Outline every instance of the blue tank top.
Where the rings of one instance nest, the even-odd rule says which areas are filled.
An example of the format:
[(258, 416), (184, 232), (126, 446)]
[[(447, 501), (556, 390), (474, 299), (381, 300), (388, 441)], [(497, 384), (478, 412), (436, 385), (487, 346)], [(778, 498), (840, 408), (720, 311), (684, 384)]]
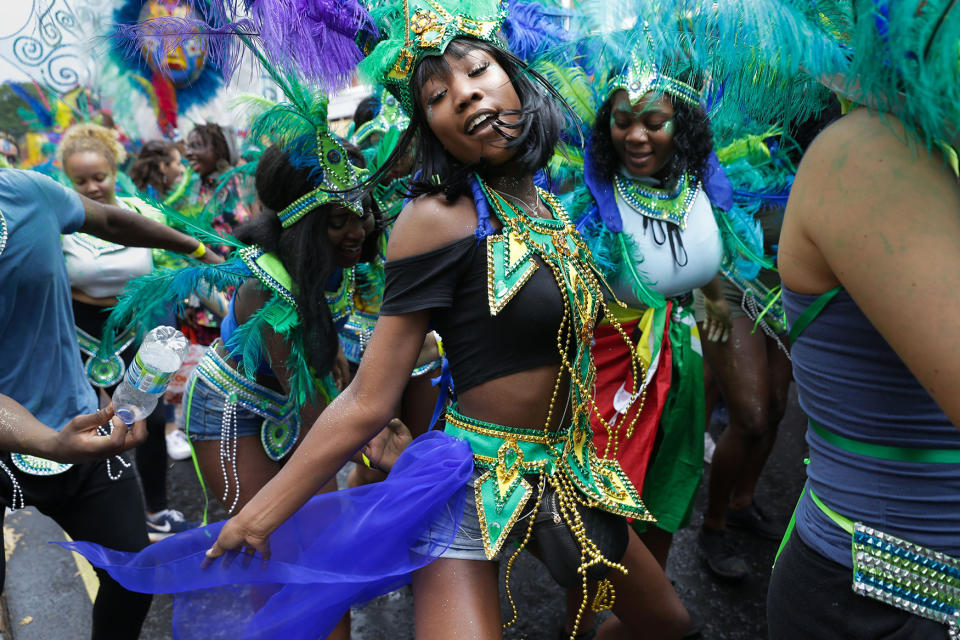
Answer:
[[(825, 306), (792, 346), (791, 352), (800, 405), (809, 418), (833, 433), (861, 442), (905, 448), (960, 449), (960, 433), (844, 290)], [(807, 485), (824, 503), (839, 514), (926, 547), (960, 557), (960, 464), (900, 462), (855, 454), (830, 444), (808, 427), (806, 439), (810, 449)], [(820, 510), (806, 492), (797, 507), (796, 530), (806, 544), (823, 555), (846, 566), (851, 566), (851, 538)], [(819, 296), (795, 293), (783, 286), (784, 307), (790, 324)]]
[[(236, 293), (230, 297), (227, 314), (221, 319), (220, 336), (225, 348), (230, 354), (231, 358), (237, 361), (242, 360), (242, 346), (232, 350), (228, 347), (231, 336), (238, 326), (234, 308)], [(262, 352), (256, 374), (262, 375), (275, 376), (268, 359)]]

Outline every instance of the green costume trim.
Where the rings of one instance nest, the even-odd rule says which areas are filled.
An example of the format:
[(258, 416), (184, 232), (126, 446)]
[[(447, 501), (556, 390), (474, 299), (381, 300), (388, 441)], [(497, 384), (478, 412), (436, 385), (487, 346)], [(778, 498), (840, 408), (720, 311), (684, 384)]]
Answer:
[(300, 431), (300, 419), (296, 404), (291, 398), (246, 379), (230, 366), (216, 351), (217, 341), (207, 351), (197, 366), (197, 376), (201, 378), (211, 387), (220, 392), (227, 402), (233, 403), (263, 418), (261, 429), (261, 442), (265, 452), (270, 459), (278, 461), (285, 457), (292, 449), (296, 442)]
[(813, 320), (842, 289), (842, 284), (822, 294), (800, 314), (790, 328), (789, 338), (791, 345), (795, 343), (802, 333), (809, 325)]
[(125, 350), (132, 344), (136, 337), (133, 328), (129, 328), (113, 341), (113, 353), (106, 357), (100, 355), (102, 341), (94, 337), (79, 327), (75, 327), (78, 342), (81, 352), (89, 357), (85, 365), (85, 370), (88, 380), (95, 386), (99, 388), (107, 388), (119, 383), (123, 377), (126, 367), (120, 355)]
[(683, 231), (686, 227), (686, 220), (700, 189), (697, 178), (685, 173), (674, 190), (653, 187), (638, 180), (627, 178), (619, 173), (614, 175), (614, 185), (617, 192), (628, 206), (648, 218), (673, 223)]
[(648, 32), (648, 26), (644, 24), (644, 38), (640, 39), (631, 51), (629, 63), (623, 73), (612, 79), (607, 88), (606, 99), (619, 90), (627, 91), (630, 103), (635, 104), (650, 92), (666, 93), (676, 97), (692, 105), (699, 105), (701, 96), (700, 91), (685, 83), (663, 73), (658, 65), (653, 60), (654, 46)]
[(259, 279), (264, 285), (296, 309), (292, 282), (291, 278), (276, 255), (265, 251), (256, 244), (239, 251), (240, 258), (247, 266), (253, 275)]
[[(590, 415), (596, 410), (593, 404), (595, 369), (590, 350), (594, 326), (603, 306), (603, 297), (591, 256), (556, 198), (541, 189), (538, 194), (554, 215), (548, 219), (528, 216), (478, 179), (479, 185), (503, 226), (500, 233), (487, 237), (488, 276), (488, 302), (491, 315), (497, 315), (510, 301), (539, 266), (533, 255), (537, 255), (552, 272), (565, 300), (564, 320), (558, 338), (561, 362), (571, 378), (570, 405), (573, 418), (570, 426), (559, 432), (509, 427), (468, 419), (452, 411), (446, 420), (461, 432), (468, 430), (477, 465), (489, 470), (476, 484), (478, 510), (487, 558), (495, 557), (533, 488), (522, 476), (530, 472), (546, 474), (567, 498), (623, 516), (653, 520), (632, 484), (615, 460), (600, 459), (593, 448)], [(575, 344), (577, 353), (571, 363), (566, 349)]]
[(855, 454), (891, 461), (912, 463), (933, 464), (960, 464), (960, 449), (942, 449), (920, 448), (888, 446), (851, 439), (831, 431), (810, 418), (808, 423), (812, 431), (833, 446)]

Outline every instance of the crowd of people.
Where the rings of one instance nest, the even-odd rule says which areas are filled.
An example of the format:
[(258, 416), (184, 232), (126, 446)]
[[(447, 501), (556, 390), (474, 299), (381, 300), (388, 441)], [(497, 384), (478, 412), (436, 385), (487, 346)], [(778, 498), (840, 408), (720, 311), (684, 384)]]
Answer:
[[(747, 9), (734, 2), (670, 2), (634, 11), (627, 29), (593, 34), (591, 14), (520, 3), (402, 0), (383, 12), (356, 7), (361, 72), (374, 87), (345, 130), (328, 119), (327, 80), (310, 55), (332, 56), (323, 38), (285, 45), (237, 37), (267, 68), (281, 96), (235, 130), (205, 122), (178, 140), (126, 141), (104, 118), (67, 127), (44, 174), (18, 170), (18, 140), (0, 139), (0, 327), (0, 507), (35, 506), (60, 524), (98, 571), (92, 638), (137, 638), (153, 593), (176, 593), (176, 637), (350, 637), (350, 607), (412, 581), (416, 638), (500, 638), (502, 588), (517, 618), (509, 577), (519, 553), (534, 555), (568, 594), (544, 638), (698, 638), (697, 602), (683, 602), (665, 572), (674, 534), (690, 524), (698, 491), (707, 496), (696, 544), (706, 570), (717, 580), (739, 583), (751, 575), (730, 531), (781, 542), (767, 597), (770, 638), (960, 638), (960, 345), (953, 330), (960, 273), (960, 184), (957, 177), (960, 12), (950, 0), (906, 1), (913, 9), (859, 0)], [(192, 344), (183, 378), (142, 422), (122, 424), (110, 402), (148, 329), (177, 326)], [(770, 517), (755, 496), (794, 382), (807, 417), (808, 479), (789, 524)], [(168, 459), (193, 458), (200, 483), (231, 517), (223, 522), (190, 521), (167, 500)], [(278, 35), (292, 8), (256, 13), (261, 33)], [(714, 445), (708, 429), (720, 404), (727, 420)], [(350, 462), (348, 488), (337, 489), (336, 474)]]

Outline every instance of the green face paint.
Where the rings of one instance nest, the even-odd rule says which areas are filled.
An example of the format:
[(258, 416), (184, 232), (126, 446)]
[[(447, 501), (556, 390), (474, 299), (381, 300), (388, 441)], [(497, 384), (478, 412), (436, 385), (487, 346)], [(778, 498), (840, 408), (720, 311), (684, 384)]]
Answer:
[(620, 128), (628, 128), (634, 124), (640, 126), (641, 132), (646, 135), (663, 135), (672, 136), (675, 132), (675, 120), (671, 118), (653, 125), (649, 125), (644, 121), (648, 113), (634, 114), (633, 112), (622, 109), (619, 109), (611, 115), (609, 124), (611, 132), (618, 127), (617, 120), (617, 115), (622, 123), (627, 115), (632, 121), (627, 127)]

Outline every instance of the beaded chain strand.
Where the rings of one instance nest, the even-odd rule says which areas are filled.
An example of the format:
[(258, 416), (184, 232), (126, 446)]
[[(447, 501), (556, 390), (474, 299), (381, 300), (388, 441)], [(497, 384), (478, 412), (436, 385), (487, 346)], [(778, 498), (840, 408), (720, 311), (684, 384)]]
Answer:
[(224, 486), (221, 503), (226, 504), (230, 493), (230, 482), (228, 476), (228, 467), (232, 468), (232, 476), (235, 488), (234, 498), (227, 510), (230, 515), (234, 513), (239, 500), (240, 488), (237, 466), (238, 432), (237, 419), (237, 402), (232, 398), (225, 403), (221, 418), (221, 435), (219, 451), (222, 475)]

